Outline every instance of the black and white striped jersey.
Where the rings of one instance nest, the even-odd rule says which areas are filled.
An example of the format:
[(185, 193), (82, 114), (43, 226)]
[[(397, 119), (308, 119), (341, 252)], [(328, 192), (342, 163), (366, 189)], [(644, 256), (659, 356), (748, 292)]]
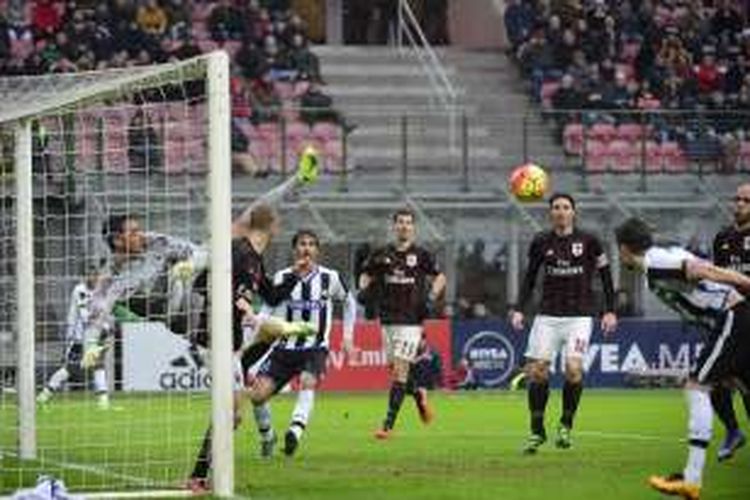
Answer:
[[(350, 327), (349, 323), (353, 324), (356, 313), (356, 300), (349, 292), (340, 275), (337, 271), (323, 266), (317, 266), (308, 275), (300, 278), (287, 299), (275, 307), (265, 307), (265, 311), (274, 316), (290, 321), (306, 321), (317, 325), (318, 335), (305, 337), (292, 337), (278, 341), (276, 346), (285, 349), (301, 349), (328, 348), (334, 309), (334, 301), (339, 301), (344, 303), (345, 328)], [(274, 284), (283, 283), (289, 274), (293, 273), (292, 268), (286, 268), (274, 274)]]
[(682, 318), (691, 323), (713, 330), (722, 324), (731, 297), (740, 293), (732, 286), (708, 280), (688, 280), (686, 273), (686, 262), (697, 257), (681, 247), (652, 247), (644, 254), (644, 263), (648, 286), (666, 306), (678, 313)]

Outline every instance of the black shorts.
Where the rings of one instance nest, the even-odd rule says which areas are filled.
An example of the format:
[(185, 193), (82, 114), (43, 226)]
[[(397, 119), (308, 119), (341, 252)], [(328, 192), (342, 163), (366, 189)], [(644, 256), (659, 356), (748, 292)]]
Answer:
[(77, 342), (70, 342), (67, 346), (63, 358), (63, 364), (67, 367), (71, 368), (75, 368), (79, 367), (83, 357), (84, 352), (83, 343), (75, 341)]
[(319, 379), (325, 374), (328, 350), (323, 348), (313, 349), (298, 349), (300, 350), (275, 348), (271, 355), (261, 367), (259, 374), (264, 375), (270, 378), (274, 381), (276, 387), (276, 391), (280, 390), (296, 376), (305, 371)]
[(700, 354), (695, 367), (690, 374), (691, 379), (701, 384), (714, 384), (729, 379), (735, 378), (747, 386), (750, 382), (750, 303), (742, 302), (729, 311), (725, 316), (722, 326), (710, 335)]

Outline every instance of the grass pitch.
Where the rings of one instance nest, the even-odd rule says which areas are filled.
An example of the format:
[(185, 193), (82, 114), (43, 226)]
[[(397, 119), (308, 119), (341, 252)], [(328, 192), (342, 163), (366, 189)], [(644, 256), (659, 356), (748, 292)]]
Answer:
[[(520, 450), (528, 431), (525, 392), (432, 393), (431, 400), (437, 411), (437, 421), (426, 427), (419, 422), (413, 402), (406, 399), (393, 440), (378, 442), (371, 437), (385, 411), (386, 394), (319, 394), (310, 427), (294, 459), (284, 457), (279, 446), (277, 457), (264, 461), (257, 457), (258, 444), (253, 423), (246, 421), (236, 435), (236, 494), (257, 499), (403, 498), (408, 499), (583, 499), (588, 498), (635, 499), (660, 498), (645, 485), (647, 475), (681, 470), (685, 460), (686, 409), (680, 390), (622, 391), (585, 390), (570, 450), (556, 450), (550, 440), (535, 457), (522, 456)], [(0, 409), (0, 496), (23, 486), (32, 486), (38, 474), (47, 473), (63, 479), (71, 490), (131, 489), (148, 484), (155, 488), (174, 487), (184, 483), (207, 422), (209, 405), (205, 395), (181, 396), (114, 396), (120, 411), (98, 412), (93, 401), (77, 394), (56, 400), (38, 415), (40, 460), (21, 463), (12, 452), (15, 446), (15, 420), (13, 400), (6, 399)], [(724, 432), (717, 423), (704, 481), (704, 499), (750, 499), (750, 447), (740, 450), (732, 461), (718, 465), (714, 452)], [(274, 423), (281, 443), (294, 401), (292, 395), (282, 395), (273, 402)], [(560, 392), (554, 390), (548, 407), (547, 428), (552, 438), (560, 410)], [(741, 426), (747, 430), (749, 425), (739, 400), (736, 405)]]

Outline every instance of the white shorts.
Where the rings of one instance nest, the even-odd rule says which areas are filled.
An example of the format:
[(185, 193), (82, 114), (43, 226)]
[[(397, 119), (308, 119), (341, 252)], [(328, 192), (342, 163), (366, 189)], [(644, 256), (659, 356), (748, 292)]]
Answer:
[(384, 325), (382, 329), (383, 335), (384, 345), (386, 349), (387, 359), (390, 361), (396, 358), (410, 362), (414, 362), (422, 335), (422, 326)]
[(533, 322), (525, 355), (528, 358), (546, 361), (552, 361), (557, 352), (562, 352), (565, 358), (583, 358), (587, 351), (593, 325), (593, 317), (568, 317), (537, 315)]

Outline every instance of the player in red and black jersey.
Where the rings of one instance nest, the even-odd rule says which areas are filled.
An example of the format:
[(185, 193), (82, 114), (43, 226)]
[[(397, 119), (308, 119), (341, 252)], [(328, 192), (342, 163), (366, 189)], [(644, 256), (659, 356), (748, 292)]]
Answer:
[(534, 453), (546, 440), (544, 414), (549, 392), (549, 365), (560, 350), (565, 359), (565, 378), (562, 401), (563, 406), (555, 444), (560, 448), (569, 448), (571, 444), (570, 433), (582, 391), (583, 359), (587, 350), (592, 328), (595, 303), (592, 283), (594, 275), (598, 274), (602, 282), (605, 302), (601, 326), (606, 335), (616, 328), (617, 320), (614, 312), (614, 294), (609, 264), (600, 242), (595, 236), (575, 227), (575, 199), (566, 193), (552, 194), (549, 202), (552, 230), (540, 232), (534, 238), (528, 251), (528, 265), (517, 305), (511, 309), (510, 318), (514, 330), (522, 330), (524, 325), (524, 310), (529, 304), (538, 272), (542, 268), (543, 276), (542, 302), (531, 328), (527, 348), (528, 403), (531, 415), (531, 434), (524, 449), (524, 453)]
[[(409, 210), (398, 210), (393, 217), (393, 230), (396, 242), (373, 252), (364, 264), (363, 271), (359, 278), (360, 300), (374, 305), (382, 324), (384, 343), (391, 369), (392, 382), (387, 413), (382, 426), (374, 435), (379, 439), (387, 439), (391, 433), (404, 398), (411, 363), (415, 360), (422, 335), (422, 322), (428, 315), (428, 305), (442, 299), (446, 283), (445, 275), (440, 271), (433, 255), (426, 249), (415, 244), (415, 214)], [(432, 412), (427, 403), (425, 391), (415, 391), (414, 395), (422, 420), (427, 424), (432, 418)]]
[[(713, 253), (714, 263), (718, 266), (732, 269), (750, 276), (750, 183), (744, 183), (737, 187), (733, 202), (734, 224), (723, 229), (715, 236), (713, 244)], [(723, 461), (732, 457), (735, 451), (746, 443), (746, 437), (739, 428), (732, 401), (733, 389), (726, 384), (716, 384), (711, 391), (711, 403), (726, 430), (726, 436), (718, 451), (718, 461)], [(743, 401), (747, 413), (750, 418), (750, 394), (743, 394)]]
[[(274, 339), (286, 336), (315, 334), (315, 325), (291, 322), (265, 316), (256, 312), (261, 300), (274, 307), (287, 298), (298, 281), (297, 274), (292, 272), (280, 285), (274, 285), (266, 275), (262, 257), (263, 253), (279, 230), (279, 219), (275, 210), (268, 204), (258, 204), (238, 218), (233, 224), (232, 257), (232, 286), (234, 303), (233, 314), (233, 348), (236, 356), (235, 377), (235, 423), (239, 424), (241, 391), (247, 370), (269, 352)], [(211, 443), (212, 431), (210, 427), (206, 433), (189, 482), (189, 487), (195, 491), (200, 492), (207, 490), (206, 480), (211, 466)], [(266, 423), (259, 426), (263, 448), (273, 446), (274, 437), (269, 416), (256, 414), (256, 421)], [(207, 326), (208, 314), (204, 307), (201, 332), (202, 336), (196, 341), (204, 347), (209, 347), (210, 341)], [(209, 281), (205, 274), (200, 279), (204, 285)], [(295, 269), (302, 265), (302, 261), (295, 263)], [(256, 411), (265, 411), (262, 407)]]

